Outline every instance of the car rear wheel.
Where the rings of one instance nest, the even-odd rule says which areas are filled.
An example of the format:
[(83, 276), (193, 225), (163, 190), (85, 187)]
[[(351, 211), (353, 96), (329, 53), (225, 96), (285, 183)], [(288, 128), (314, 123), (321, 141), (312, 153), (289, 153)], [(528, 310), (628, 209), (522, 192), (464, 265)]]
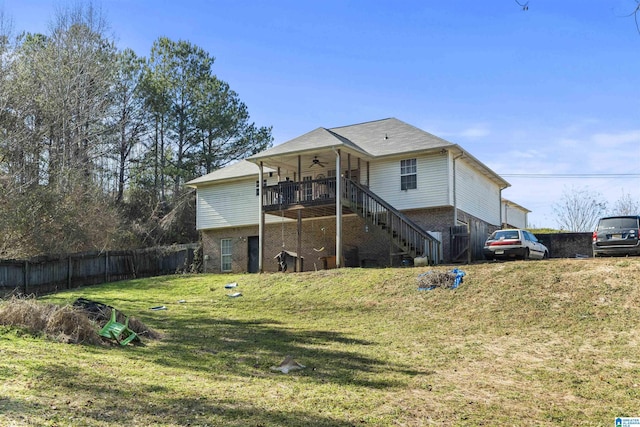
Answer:
[(530, 257), (530, 253), (529, 248), (527, 248), (523, 256), (523, 260), (528, 260)]

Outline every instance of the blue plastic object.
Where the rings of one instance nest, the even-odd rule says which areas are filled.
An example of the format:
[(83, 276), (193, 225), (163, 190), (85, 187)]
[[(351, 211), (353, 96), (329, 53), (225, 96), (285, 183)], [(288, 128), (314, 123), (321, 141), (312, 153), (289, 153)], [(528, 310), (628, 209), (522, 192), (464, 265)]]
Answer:
[(456, 289), (462, 282), (465, 275), (465, 272), (456, 268), (452, 269), (452, 273), (456, 274), (456, 276), (454, 280), (454, 283), (451, 287), (451, 289)]

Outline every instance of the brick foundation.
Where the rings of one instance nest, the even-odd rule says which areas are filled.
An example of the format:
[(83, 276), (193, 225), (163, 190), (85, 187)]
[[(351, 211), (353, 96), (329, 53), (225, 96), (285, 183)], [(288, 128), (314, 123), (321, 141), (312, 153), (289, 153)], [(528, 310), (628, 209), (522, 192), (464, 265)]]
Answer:
[[(398, 248), (392, 244), (387, 233), (376, 227), (368, 224), (361, 218), (355, 215), (345, 215), (343, 219), (343, 267), (397, 266), (401, 265), (401, 257), (398, 253)], [(232, 272), (239, 273), (248, 271), (248, 236), (258, 236), (258, 226), (253, 226), (201, 231), (204, 259), (204, 271), (212, 273), (221, 273), (220, 249), (221, 239), (232, 239)], [(301, 254), (303, 258), (303, 271), (319, 270), (335, 265), (335, 217), (322, 218), (303, 220), (301, 232)], [(274, 257), (284, 249), (291, 252), (298, 252), (297, 243), (297, 222), (286, 222), (281, 224), (265, 224), (264, 256), (263, 269), (267, 272), (278, 272), (278, 264)], [(453, 221), (453, 207), (410, 211), (405, 213), (408, 217), (426, 230), (442, 233), (444, 262), (450, 262), (450, 227)], [(465, 213), (458, 211), (459, 218), (464, 221), (468, 220)], [(288, 271), (294, 271), (293, 266), (288, 266)]]

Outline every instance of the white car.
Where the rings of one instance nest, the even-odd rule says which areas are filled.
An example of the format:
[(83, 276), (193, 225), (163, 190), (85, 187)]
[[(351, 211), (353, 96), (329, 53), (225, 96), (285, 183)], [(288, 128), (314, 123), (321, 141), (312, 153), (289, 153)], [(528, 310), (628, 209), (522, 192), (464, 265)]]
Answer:
[(493, 232), (486, 241), (484, 246), (483, 253), (486, 259), (492, 260), (497, 258), (502, 259), (507, 259), (511, 258), (518, 259), (545, 259), (549, 257), (549, 252), (546, 246), (539, 242), (535, 236), (527, 230), (517, 229), (504, 229)]

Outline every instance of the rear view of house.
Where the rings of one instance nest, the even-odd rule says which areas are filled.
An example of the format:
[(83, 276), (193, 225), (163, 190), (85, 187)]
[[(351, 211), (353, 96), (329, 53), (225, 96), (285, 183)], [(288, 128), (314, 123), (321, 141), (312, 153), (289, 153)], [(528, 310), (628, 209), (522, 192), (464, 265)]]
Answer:
[(482, 244), (487, 235), (502, 224), (501, 191), (510, 185), (461, 147), (393, 118), (334, 128), (320, 128), (189, 182), (197, 191), (197, 228), (201, 231), (206, 272), (243, 272), (278, 271), (286, 259), (288, 272), (347, 266), (391, 266), (411, 262), (415, 257), (429, 263), (465, 261), (481, 256)]

